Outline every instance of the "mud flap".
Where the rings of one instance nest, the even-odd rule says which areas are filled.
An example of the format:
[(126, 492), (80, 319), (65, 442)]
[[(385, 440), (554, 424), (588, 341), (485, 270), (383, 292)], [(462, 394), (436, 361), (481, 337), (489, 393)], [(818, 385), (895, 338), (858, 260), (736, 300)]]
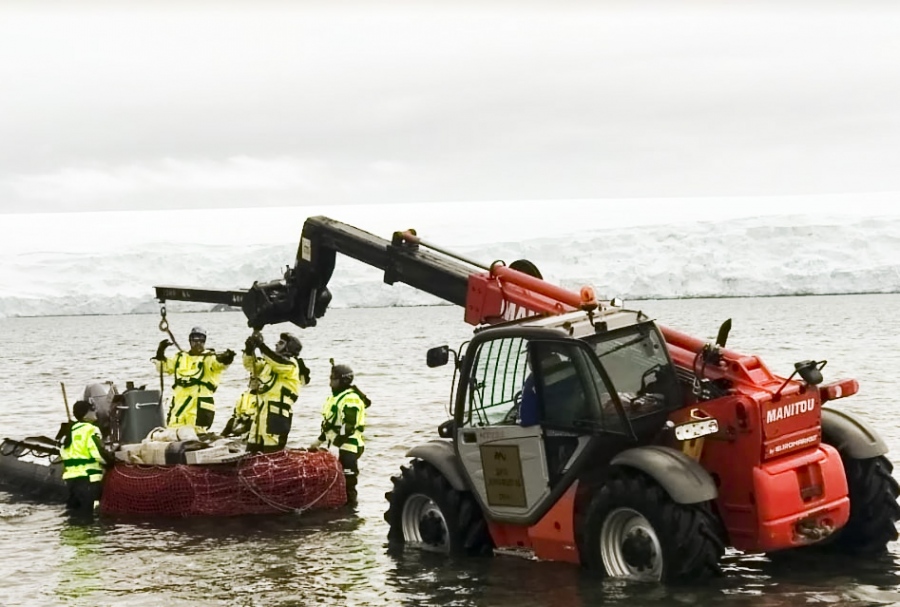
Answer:
[(614, 457), (611, 464), (635, 468), (647, 474), (659, 483), (676, 503), (684, 504), (700, 503), (716, 499), (718, 491), (714, 481), (709, 473), (699, 463), (680, 451), (668, 447), (652, 445), (625, 450)]
[(832, 445), (843, 455), (856, 459), (868, 459), (884, 455), (888, 452), (888, 447), (878, 433), (867, 424), (851, 414), (828, 407), (822, 407), (822, 428), (823, 442)]

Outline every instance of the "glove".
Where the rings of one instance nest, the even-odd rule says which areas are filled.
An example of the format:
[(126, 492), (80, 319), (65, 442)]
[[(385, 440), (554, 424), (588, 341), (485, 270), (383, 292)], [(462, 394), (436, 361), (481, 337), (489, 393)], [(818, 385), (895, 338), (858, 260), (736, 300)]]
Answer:
[(245, 340), (245, 348), (247, 352), (251, 352), (261, 344), (263, 343), (263, 339), (261, 335), (258, 335), (254, 333)]
[(315, 440), (308, 448), (309, 451), (315, 451), (319, 450), (322, 446), (323, 442), (319, 440)]
[(165, 360), (165, 350), (173, 344), (167, 339), (162, 339), (159, 343), (155, 358), (155, 359), (160, 360)]
[(310, 371), (304, 362), (302, 358), (296, 357), (296, 360), (298, 364), (299, 371), (299, 375), (305, 385), (308, 385), (310, 381)]
[(221, 353), (216, 356), (217, 361), (225, 365), (230, 365), (233, 361), (235, 357), (235, 352), (230, 349), (228, 349)]

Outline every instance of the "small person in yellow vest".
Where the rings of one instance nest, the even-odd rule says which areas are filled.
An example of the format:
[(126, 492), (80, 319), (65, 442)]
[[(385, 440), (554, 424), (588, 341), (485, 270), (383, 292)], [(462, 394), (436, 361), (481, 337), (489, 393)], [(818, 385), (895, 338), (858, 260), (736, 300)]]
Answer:
[(310, 450), (316, 450), (324, 446), (336, 446), (339, 451), (339, 458), (345, 478), (348, 504), (353, 505), (357, 503), (358, 461), (364, 451), (364, 433), (366, 421), (366, 410), (371, 404), (370, 399), (358, 388), (353, 384), (354, 374), (349, 366), (342, 364), (334, 365), (332, 359), (332, 368), (330, 376), (330, 384), (332, 395), (323, 403), (321, 432), (317, 440), (310, 446)]
[(214, 394), (217, 388), (222, 373), (233, 361), (235, 353), (230, 349), (218, 354), (213, 350), (205, 347), (207, 334), (203, 327), (193, 327), (189, 335), (190, 349), (186, 351), (179, 351), (174, 357), (166, 357), (165, 350), (173, 343), (166, 339), (160, 341), (156, 355), (153, 360), (158, 372), (174, 376), (173, 394), (167, 418), (167, 427), (193, 426), (202, 431), (208, 431), (213, 422), (215, 414)]
[(226, 423), (225, 427), (222, 432), (222, 436), (227, 437), (236, 437), (247, 439), (249, 433), (258, 410), (260, 381), (258, 377), (251, 376), (248, 382), (248, 387), (237, 399), (232, 416)]
[(100, 499), (105, 464), (114, 464), (114, 456), (103, 446), (100, 428), (95, 424), (97, 417), (95, 406), (87, 401), (79, 400), (73, 404), (73, 414), (76, 421), (71, 424), (62, 439), (60, 447), (60, 455), (64, 468), (62, 477), (68, 488), (69, 493), (66, 508), (74, 515), (80, 518), (93, 518), (94, 502)]

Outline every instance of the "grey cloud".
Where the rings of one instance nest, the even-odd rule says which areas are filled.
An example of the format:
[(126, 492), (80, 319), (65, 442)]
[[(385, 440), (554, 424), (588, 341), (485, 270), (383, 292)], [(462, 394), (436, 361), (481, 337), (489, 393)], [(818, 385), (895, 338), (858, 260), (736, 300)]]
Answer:
[(780, 3), (634, 2), (582, 3), (384, 3), (339, 9), (323, 3), (212, 4), (208, 3), (53, 5), (52, 10), (23, 3), (0, 7), (0, 81), (8, 83), (0, 97), (0, 202), (4, 211), (249, 204), (393, 202), (538, 198), (799, 194), (900, 190), (900, 97), (899, 8), (889, 3), (814, 3), (792, 0)]

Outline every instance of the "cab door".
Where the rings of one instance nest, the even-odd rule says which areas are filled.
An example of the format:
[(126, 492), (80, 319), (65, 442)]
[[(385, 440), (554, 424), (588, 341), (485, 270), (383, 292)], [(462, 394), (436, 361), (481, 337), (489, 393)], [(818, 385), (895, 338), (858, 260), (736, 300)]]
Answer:
[(528, 519), (540, 506), (550, 492), (549, 476), (543, 438), (543, 427), (538, 424), (523, 426), (520, 422), (519, 409), (523, 397), (522, 390), (530, 371), (527, 361), (528, 341), (521, 337), (501, 337), (480, 343), (475, 351), (465, 389), (465, 410), (462, 423), (457, 425), (456, 444), (463, 468), (483, 506), (495, 520), (518, 522)]
[(456, 447), (465, 473), (484, 510), (496, 521), (518, 524), (533, 524), (582, 472), (590, 473), (635, 440), (618, 398), (613, 397), (612, 384), (599, 365), (592, 347), (585, 342), (531, 330), (517, 335), (511, 331), (493, 333), (472, 341), (462, 370), (464, 375), (457, 398)]

